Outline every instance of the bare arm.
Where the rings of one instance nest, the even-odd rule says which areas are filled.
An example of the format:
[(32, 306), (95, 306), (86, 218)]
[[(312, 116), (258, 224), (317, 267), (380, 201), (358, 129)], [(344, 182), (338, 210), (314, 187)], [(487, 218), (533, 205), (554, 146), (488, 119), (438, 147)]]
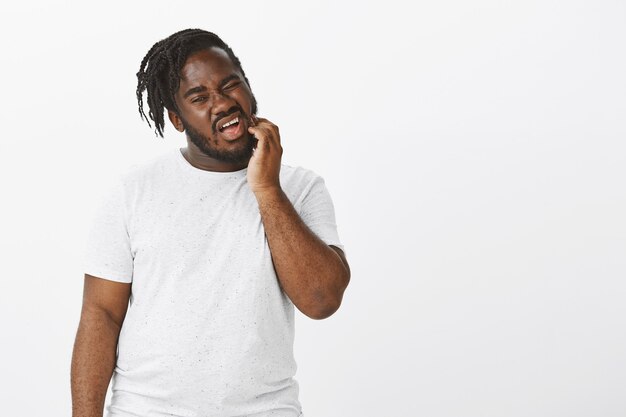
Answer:
[(349, 266), (341, 249), (325, 244), (305, 225), (284, 193), (281, 189), (270, 189), (256, 194), (262, 219), (276, 272), (282, 287), (297, 308), (312, 319), (324, 319), (333, 314), (340, 306), (344, 292), (349, 282), (350, 276)]
[(248, 166), (248, 183), (256, 197), (276, 272), (282, 288), (297, 308), (309, 317), (316, 319), (324, 319), (333, 314), (340, 306), (344, 292), (350, 280), (350, 269), (342, 251), (323, 242), (306, 226), (280, 187), (279, 175), (282, 152), (278, 127), (266, 119), (254, 118), (249, 131), (259, 140)]
[(119, 334), (127, 309), (132, 284), (120, 283), (95, 277), (85, 274), (82, 312), (73, 351), (71, 371), (72, 417), (102, 417), (106, 393), (116, 361), (116, 351)]

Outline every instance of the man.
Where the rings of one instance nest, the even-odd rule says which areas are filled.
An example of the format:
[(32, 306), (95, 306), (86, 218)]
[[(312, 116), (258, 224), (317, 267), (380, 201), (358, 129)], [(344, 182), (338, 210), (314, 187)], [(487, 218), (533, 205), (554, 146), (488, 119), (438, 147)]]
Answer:
[[(321, 178), (309, 170), (281, 165), (280, 129), (267, 119), (256, 116), (257, 104), (238, 58), (216, 34), (195, 29), (181, 31), (155, 44), (141, 62), (137, 92), (140, 114), (154, 122), (157, 135), (163, 136), (165, 110), (174, 128), (186, 134), (188, 145), (129, 170), (113, 188), (97, 212), (85, 249), (85, 274), (83, 306), (72, 359), (72, 397), (74, 417), (102, 416), (107, 386), (113, 376), (110, 417), (145, 416), (301, 416), (293, 355), (294, 305), (308, 317), (319, 320), (330, 316), (338, 309), (351, 275), (336, 230), (332, 201)], [(149, 110), (147, 117), (142, 103), (145, 91)]]

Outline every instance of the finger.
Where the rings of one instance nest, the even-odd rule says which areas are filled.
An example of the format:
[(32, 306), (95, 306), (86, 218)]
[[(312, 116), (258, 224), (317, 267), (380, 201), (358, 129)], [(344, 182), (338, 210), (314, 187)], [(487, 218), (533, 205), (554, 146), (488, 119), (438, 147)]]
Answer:
[(248, 131), (253, 134), (258, 139), (262, 139), (274, 143), (274, 138), (275, 132), (270, 128), (265, 125), (258, 125), (253, 127), (249, 127)]
[(275, 124), (267, 119), (259, 117), (253, 115), (252, 117), (251, 115), (251, 119), (254, 123), (254, 125), (261, 125), (271, 127), (277, 127)]
[(257, 126), (255, 127), (249, 127), (248, 131), (257, 139), (257, 143), (255, 148), (256, 150), (260, 149), (264, 149), (269, 150), (271, 143), (270, 132), (266, 128)]
[(268, 129), (270, 135), (269, 139), (275, 144), (280, 146), (280, 134), (278, 126), (266, 119), (262, 118), (255, 117), (256, 121), (254, 127), (256, 127)]

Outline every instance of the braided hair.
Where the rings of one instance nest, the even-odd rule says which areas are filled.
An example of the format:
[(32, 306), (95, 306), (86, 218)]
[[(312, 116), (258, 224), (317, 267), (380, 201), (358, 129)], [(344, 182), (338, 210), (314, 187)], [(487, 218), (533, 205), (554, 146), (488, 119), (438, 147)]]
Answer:
[[(175, 33), (153, 45), (141, 62), (140, 68), (137, 74), (138, 81), (136, 93), (140, 116), (151, 128), (150, 119), (155, 123), (155, 135), (163, 137), (164, 121), (164, 109), (179, 112), (174, 97), (180, 85), (180, 72), (188, 57), (196, 52), (213, 47), (217, 47), (225, 51), (235, 66), (242, 74), (246, 83), (251, 86), (242, 68), (239, 60), (235, 55), (230, 47), (214, 33), (198, 29), (186, 29)], [(145, 114), (143, 96), (144, 91), (146, 91), (146, 101), (149, 107), (148, 115)], [(252, 96), (252, 114), (256, 114), (257, 108), (256, 100)]]

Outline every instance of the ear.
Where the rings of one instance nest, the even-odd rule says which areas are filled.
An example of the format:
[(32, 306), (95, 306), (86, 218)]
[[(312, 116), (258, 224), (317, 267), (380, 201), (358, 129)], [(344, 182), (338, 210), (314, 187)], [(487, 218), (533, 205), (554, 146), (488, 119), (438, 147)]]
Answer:
[(181, 119), (180, 118), (174, 111), (168, 110), (168, 115), (169, 119), (176, 130), (180, 132), (184, 132), (184, 127)]

